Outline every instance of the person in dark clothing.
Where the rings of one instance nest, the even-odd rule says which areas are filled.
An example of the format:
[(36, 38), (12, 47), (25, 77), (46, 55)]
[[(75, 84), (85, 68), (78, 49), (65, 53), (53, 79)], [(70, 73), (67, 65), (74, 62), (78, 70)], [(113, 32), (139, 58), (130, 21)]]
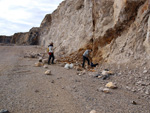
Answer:
[(85, 62), (87, 59), (88, 65), (90, 65), (90, 61), (88, 57), (89, 57), (89, 53), (93, 50), (92, 49), (88, 50), (88, 48), (83, 54), (83, 61), (82, 66), (84, 69)]
[(50, 64), (50, 63), (52, 57), (52, 64), (54, 64), (54, 61), (55, 57), (54, 56), (53, 43), (50, 43), (49, 47), (48, 45), (49, 51), (49, 52), (48, 64)]

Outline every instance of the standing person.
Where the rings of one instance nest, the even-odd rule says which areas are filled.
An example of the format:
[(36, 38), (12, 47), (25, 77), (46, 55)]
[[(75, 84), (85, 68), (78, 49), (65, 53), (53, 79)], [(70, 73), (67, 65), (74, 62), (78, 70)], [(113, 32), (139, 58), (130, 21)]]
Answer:
[(91, 49), (88, 50), (88, 48), (83, 54), (83, 62), (82, 66), (84, 69), (85, 61), (86, 59), (88, 63), (88, 65), (90, 65), (90, 61), (88, 57), (89, 57), (89, 53), (93, 50)]
[(49, 50), (49, 53), (48, 64), (50, 64), (50, 61), (52, 57), (52, 64), (54, 64), (54, 58), (55, 60), (53, 47), (53, 42), (49, 44), (51, 45), (48, 46)]

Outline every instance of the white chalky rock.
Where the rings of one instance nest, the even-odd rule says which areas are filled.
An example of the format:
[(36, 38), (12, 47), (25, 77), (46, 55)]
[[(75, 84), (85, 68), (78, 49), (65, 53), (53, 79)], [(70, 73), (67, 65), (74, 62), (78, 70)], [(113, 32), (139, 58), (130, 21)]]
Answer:
[(52, 71), (48, 70), (44, 73), (47, 75), (51, 75), (51, 72)]
[(64, 67), (65, 69), (69, 69), (70, 67), (69, 63), (68, 65), (67, 63)]
[(90, 111), (90, 113), (97, 113), (95, 112), (97, 111), (94, 110)]
[(72, 69), (74, 65), (72, 63), (71, 65), (70, 63), (69, 68)]

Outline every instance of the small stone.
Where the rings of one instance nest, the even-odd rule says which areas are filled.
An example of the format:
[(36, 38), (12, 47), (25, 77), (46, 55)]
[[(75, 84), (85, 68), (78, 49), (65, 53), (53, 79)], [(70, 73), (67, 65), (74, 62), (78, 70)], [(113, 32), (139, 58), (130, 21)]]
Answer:
[(0, 113), (10, 113), (8, 110), (2, 109), (1, 108)]
[(90, 113), (96, 113), (96, 111), (95, 110), (91, 110)]
[(51, 83), (55, 83), (54, 79), (53, 81), (52, 79)]
[(42, 57), (39, 57), (39, 62), (42, 62)]
[(106, 93), (110, 93), (110, 90), (108, 88), (105, 88), (101, 90)]
[(136, 105), (138, 104), (134, 101), (130, 102), (134, 105)]
[(48, 62), (48, 59), (44, 59), (41, 61), (45, 64), (49, 63)]
[(39, 63), (35, 63), (35, 67), (39, 67), (43, 66), (43, 63), (37, 62)]
[(40, 90), (35, 90), (36, 93), (40, 92), (38, 91)]
[(150, 95), (150, 90), (148, 88), (145, 92), (145, 94)]
[(114, 83), (110, 82), (105, 85), (107, 88), (116, 89), (117, 87)]
[(51, 71), (49, 70), (48, 69), (45, 73), (45, 75), (51, 75)]
[(45, 65), (42, 67), (47, 68), (48, 68), (48, 65)]
[(143, 74), (145, 74), (149, 71), (147, 70), (145, 70), (144, 69)]
[(66, 69), (67, 69), (71, 68), (69, 66), (71, 65), (67, 64), (63, 67)]

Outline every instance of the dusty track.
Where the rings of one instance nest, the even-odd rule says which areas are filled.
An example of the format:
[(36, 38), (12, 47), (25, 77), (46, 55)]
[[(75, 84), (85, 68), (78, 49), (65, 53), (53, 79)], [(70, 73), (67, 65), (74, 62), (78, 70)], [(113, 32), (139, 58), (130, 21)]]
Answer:
[[(84, 75), (80, 76), (77, 75), (75, 70), (67, 70), (60, 66), (56, 64), (54, 65), (50, 65), (49, 68), (52, 72), (51, 76), (44, 75), (45, 69), (41, 67), (34, 67), (34, 63), (38, 61), (35, 59), (23, 58), (24, 53), (31, 51), (41, 52), (43, 50), (39, 47), (29, 46), (0, 46), (0, 109), (8, 109), (12, 113), (89, 113), (93, 108), (99, 113), (150, 113), (150, 105), (149, 101), (141, 97), (137, 93), (130, 92), (121, 88), (121, 84), (116, 90), (112, 90), (110, 94), (106, 94), (102, 92), (96, 90), (105, 85), (110, 80), (102, 81), (104, 80), (94, 78), (91, 74), (88, 73)], [(134, 99), (138, 104), (136, 105), (130, 104)]]

